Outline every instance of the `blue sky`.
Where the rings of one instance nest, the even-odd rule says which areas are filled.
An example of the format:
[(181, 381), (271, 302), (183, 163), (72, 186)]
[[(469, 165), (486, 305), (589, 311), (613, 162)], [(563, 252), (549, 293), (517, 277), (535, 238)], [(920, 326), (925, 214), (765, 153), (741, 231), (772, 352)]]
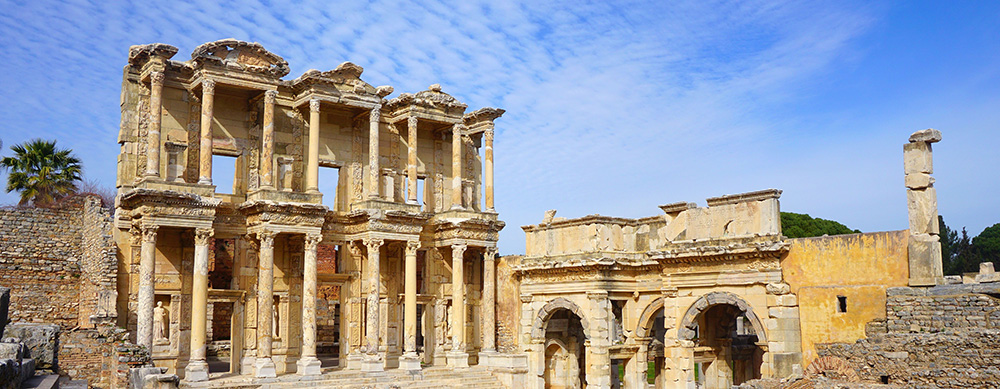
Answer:
[[(636, 218), (660, 213), (656, 205), (679, 201), (703, 203), (706, 197), (770, 188), (783, 189), (781, 209), (836, 220), (866, 232), (907, 228), (901, 150), (911, 132), (926, 128), (941, 129), (945, 139), (934, 147), (939, 207), (950, 227), (966, 226), (972, 235), (999, 221), (1000, 157), (1000, 2), (883, 2), (877, 5), (844, 1), (542, 2), (433, 2), (381, 1), (369, 3), (297, 2), (293, 5), (265, 2), (221, 6), (208, 2), (0, 1), (0, 135), (5, 147), (36, 137), (50, 138), (74, 150), (84, 163), (86, 177), (114, 186), (121, 75), (129, 45), (160, 42), (178, 46), (181, 61), (200, 43), (229, 37), (258, 42), (289, 61), (294, 78), (311, 68), (327, 70), (349, 60), (365, 68), (364, 79), (374, 85), (393, 85), (398, 93), (419, 91), (436, 82), (474, 109), (487, 105), (508, 110), (497, 123), (496, 150), (497, 208), (508, 225), (501, 235), (501, 254), (523, 253), (525, 240), (519, 226), (540, 222), (546, 209), (558, 209), (558, 216), (577, 217), (593, 213)], [(0, 203), (16, 203), (15, 194), (0, 194)]]

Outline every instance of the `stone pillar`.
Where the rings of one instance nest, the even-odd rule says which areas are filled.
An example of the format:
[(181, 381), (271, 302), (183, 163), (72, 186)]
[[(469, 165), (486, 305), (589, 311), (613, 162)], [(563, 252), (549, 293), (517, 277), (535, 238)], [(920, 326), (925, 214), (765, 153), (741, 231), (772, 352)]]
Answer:
[(466, 330), (465, 326), (466, 322), (465, 290), (464, 277), (464, 254), (467, 248), (467, 244), (462, 244), (452, 245), (452, 307), (453, 311), (451, 315), (452, 335), (453, 344), (450, 352), (447, 353), (448, 365), (451, 367), (468, 367), (468, 359), (469, 355), (466, 351)]
[(905, 182), (907, 189), (909, 224), (908, 253), (910, 286), (921, 286), (940, 285), (944, 283), (942, 257), (940, 244), (936, 192), (933, 183), (932, 144), (941, 141), (941, 134), (938, 130), (928, 129), (912, 133), (908, 143), (904, 145), (904, 160)]
[[(262, 142), (260, 158), (260, 169), (261, 189), (274, 189), (273, 181), (274, 147), (274, 111), (275, 101), (278, 94), (277, 90), (267, 90), (264, 95), (264, 110), (263, 121)], [(312, 145), (312, 138), (310, 138), (310, 148)], [(313, 125), (310, 121), (310, 130)]]
[(319, 147), (320, 115), (320, 100), (316, 99), (311, 99), (310, 104), (309, 135), (307, 165), (307, 179), (306, 192), (315, 194), (318, 193), (318, 177), (319, 157), (318, 159)]
[(321, 375), (321, 363), (316, 356), (316, 311), (317, 289), (317, 248), (323, 237), (320, 233), (311, 233), (306, 236), (305, 243), (303, 284), (302, 311), (302, 348), (301, 357), (297, 363), (297, 374), (302, 375)]
[(419, 357), (416, 351), (417, 323), (417, 251), (420, 246), (420, 241), (408, 241), (406, 246), (405, 259), (404, 312), (404, 353), (400, 359), (400, 368), (409, 371), (420, 371), (420, 362)]
[(359, 243), (355, 241), (351, 241), (346, 245), (353, 260), (349, 262), (355, 266), (351, 272), (352, 277), (347, 311), (349, 320), (346, 330), (348, 334), (349, 342), (349, 352), (347, 353), (346, 362), (348, 369), (360, 369), (362, 364), (363, 356), (364, 323), (362, 321), (363, 314), (362, 303), (366, 297), (362, 297), (363, 290), (363, 286), (365, 282), (362, 270), (364, 266), (363, 251)]
[(606, 291), (591, 291), (586, 293), (591, 302), (590, 316), (591, 322), (589, 346), (587, 348), (586, 369), (587, 388), (605, 389), (610, 388), (611, 363), (610, 354), (610, 334), (607, 322), (610, 305)]
[(255, 376), (261, 378), (276, 377), (276, 369), (272, 357), (273, 285), (274, 239), (277, 233), (273, 231), (264, 230), (257, 233), (260, 248), (259, 253), (259, 264), (257, 306), (257, 356), (255, 364)]
[(482, 306), (481, 331), (483, 337), (482, 342), (482, 350), (480, 353), (480, 362), (482, 365), (484, 359), (488, 359), (492, 357), (496, 354), (496, 280), (496, 261), (497, 249), (494, 247), (489, 247), (485, 249), (484, 257)]
[(461, 132), (462, 124), (454, 124), (452, 128), (452, 172), (453, 176), (452, 199), (452, 204), (451, 209), (456, 210), (464, 209), (463, 203), (462, 174), (462, 136)]
[(197, 228), (195, 235), (195, 245), (194, 268), (192, 294), (190, 360), (185, 369), (185, 379), (192, 382), (209, 380), (209, 373), (207, 361), (206, 335), (208, 300), (208, 269), (209, 245), (214, 232), (212, 228)]
[(368, 249), (369, 285), (369, 291), (366, 304), (367, 316), (365, 331), (365, 355), (362, 365), (362, 371), (373, 372), (384, 371), (384, 364), (379, 354), (379, 339), (380, 271), (380, 248), (384, 243), (383, 239), (370, 238), (363, 240)]
[(153, 71), (150, 75), (150, 83), (151, 87), (150, 102), (149, 126), (147, 136), (147, 160), (145, 177), (160, 178), (160, 155), (161, 143), (160, 139), (162, 106), (162, 89), (164, 78), (164, 72)]
[(370, 122), (369, 137), (369, 180), (368, 197), (371, 199), (377, 199), (379, 195), (379, 177), (380, 173), (379, 162), (379, 127), (381, 104), (374, 107), (370, 112), (369, 124)]
[(212, 80), (204, 80), (202, 85), (200, 146), (199, 159), (200, 163), (199, 176), (199, 184), (212, 185), (212, 163), (213, 141), (212, 128), (214, 104), (214, 94), (216, 82)]
[(484, 169), (485, 203), (486, 212), (495, 212), (494, 203), (494, 182), (493, 177), (494, 157), (493, 148), (494, 132), (492, 126), (484, 132), (484, 152), (485, 156)]
[(417, 188), (418, 184), (417, 171), (417, 147), (418, 121), (415, 116), (408, 117), (408, 157), (407, 176), (408, 180), (407, 203), (412, 204), (417, 204)]
[(142, 232), (142, 240), (139, 273), (139, 279), (137, 323), (137, 338), (136, 343), (151, 349), (152, 345), (152, 331), (154, 300), (154, 280), (156, 249), (156, 241), (158, 226), (154, 225), (144, 225), (140, 227)]

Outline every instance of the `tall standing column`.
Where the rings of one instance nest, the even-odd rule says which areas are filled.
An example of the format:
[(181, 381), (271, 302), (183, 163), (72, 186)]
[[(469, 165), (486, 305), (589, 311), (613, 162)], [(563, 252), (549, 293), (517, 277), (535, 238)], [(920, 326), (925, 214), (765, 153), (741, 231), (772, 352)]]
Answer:
[(302, 321), (302, 353), (297, 365), (299, 375), (321, 375), (321, 363), (316, 356), (316, 310), (317, 288), (317, 248), (323, 237), (319, 232), (306, 235), (305, 245), (302, 308), (303, 312)]
[(417, 204), (417, 184), (418, 180), (417, 175), (417, 135), (418, 119), (414, 116), (410, 116), (408, 119), (408, 177), (408, 197), (407, 202), (411, 204)]
[(380, 248), (384, 242), (383, 239), (373, 238), (363, 240), (368, 250), (368, 260), (369, 290), (367, 300), (367, 317), (365, 331), (365, 356), (362, 363), (362, 371), (373, 372), (380, 371), (384, 371), (384, 365), (379, 353), (379, 324), (380, 276)]
[(485, 161), (484, 165), (485, 205), (486, 211), (491, 212), (495, 212), (494, 203), (494, 181), (493, 177), (494, 163), (493, 142), (494, 138), (494, 132), (492, 126), (484, 132), (484, 147)]
[(352, 241), (347, 244), (352, 260), (347, 262), (348, 266), (353, 266), (351, 272), (351, 282), (348, 294), (349, 298), (347, 309), (349, 320), (347, 326), (341, 327), (347, 329), (349, 350), (346, 358), (347, 368), (352, 370), (361, 368), (364, 352), (363, 344), (365, 323), (361, 322), (363, 315), (363, 302), (367, 297), (363, 296), (364, 274), (364, 258), (361, 246), (358, 241)]
[(153, 71), (150, 75), (151, 94), (150, 95), (150, 109), (149, 126), (147, 136), (147, 160), (145, 176), (156, 178), (160, 177), (160, 155), (161, 143), (160, 139), (162, 106), (162, 90), (164, 78), (164, 72)]
[(310, 103), (309, 136), (309, 147), (307, 161), (307, 181), (306, 192), (311, 193), (318, 193), (318, 177), (319, 157), (318, 159), (319, 147), (320, 117), (320, 100), (313, 98)]
[(208, 293), (208, 267), (209, 245), (214, 232), (212, 228), (197, 228), (195, 235), (195, 250), (192, 295), (190, 361), (185, 370), (185, 379), (192, 382), (209, 380), (209, 371), (207, 362), (206, 337)]
[(213, 142), (212, 125), (214, 114), (214, 95), (216, 82), (212, 80), (204, 80), (202, 84), (202, 95), (200, 141), (200, 150), (199, 159), (200, 163), (199, 176), (199, 184), (212, 185), (212, 164)]
[(481, 330), (483, 338), (482, 352), (480, 354), (480, 359), (487, 359), (496, 353), (496, 319), (495, 312), (496, 304), (495, 300), (496, 292), (496, 270), (495, 272), (497, 249), (494, 247), (489, 247), (485, 249), (484, 258), (483, 290), (482, 309), (482, 325)]
[[(260, 176), (262, 189), (274, 189), (273, 182), (273, 175), (274, 133), (274, 110), (275, 102), (278, 92), (275, 90), (267, 90), (264, 95), (264, 110), (263, 121), (262, 142), (260, 158)], [(312, 138), (310, 138), (310, 148), (312, 145)], [(310, 131), (312, 127), (312, 123), (310, 121)]]
[(142, 238), (139, 277), (137, 324), (137, 344), (144, 346), (151, 349), (152, 345), (152, 332), (154, 296), (154, 280), (156, 249), (156, 242), (158, 226), (154, 225), (141, 225)]
[(454, 124), (452, 128), (452, 171), (453, 177), (452, 200), (452, 205), (451, 209), (464, 209), (462, 200), (463, 196), (462, 189), (462, 137), (461, 130), (463, 126), (460, 124)]
[(465, 291), (464, 276), (464, 254), (467, 248), (467, 244), (462, 244), (452, 245), (452, 303), (453, 311), (451, 315), (452, 327), (452, 335), (453, 345), (451, 350), (448, 354), (447, 364), (452, 367), (468, 367), (468, 354), (466, 351), (466, 331), (465, 327), (466, 321)]
[(269, 377), (276, 377), (276, 369), (272, 358), (273, 284), (274, 246), (274, 239), (277, 233), (273, 231), (264, 230), (257, 233), (260, 244), (259, 256), (259, 264), (257, 306), (257, 358), (255, 363), (256, 377), (264, 378)]
[(420, 245), (420, 241), (408, 241), (405, 254), (404, 317), (404, 353), (400, 360), (400, 368), (410, 371), (419, 371), (421, 367), (419, 357), (416, 351), (417, 341), (417, 256), (417, 251)]
[(370, 113), (369, 146), (369, 183), (368, 198), (375, 199), (379, 197), (379, 179), (380, 175), (379, 160), (379, 126), (381, 105), (380, 104), (373, 107)]

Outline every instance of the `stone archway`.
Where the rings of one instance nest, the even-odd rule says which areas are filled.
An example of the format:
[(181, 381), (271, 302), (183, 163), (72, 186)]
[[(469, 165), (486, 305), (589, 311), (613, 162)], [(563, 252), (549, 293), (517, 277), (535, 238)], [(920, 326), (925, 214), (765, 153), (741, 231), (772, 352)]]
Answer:
[(590, 331), (589, 324), (582, 310), (578, 305), (567, 299), (562, 297), (558, 297), (550, 301), (540, 309), (534, 320), (532, 325), (531, 336), (532, 339), (544, 339), (545, 333), (545, 325), (552, 314), (561, 309), (566, 309), (579, 317), (586, 337), (589, 341)]
[(590, 324), (580, 307), (568, 299), (560, 297), (549, 301), (535, 315), (530, 333), (532, 343), (538, 345), (529, 352), (529, 376), (538, 379), (528, 386), (539, 388), (580, 388), (587, 384), (587, 371), (588, 349), (590, 345)]
[(648, 304), (639, 317), (637, 325), (633, 333), (634, 342), (639, 345), (634, 357), (630, 360), (630, 364), (626, 365), (627, 381), (630, 387), (643, 387), (648, 384), (648, 371), (651, 363), (653, 374), (652, 381), (657, 388), (664, 387), (665, 373), (667, 354), (665, 348), (664, 308), (664, 297), (658, 297)]
[(695, 300), (681, 318), (677, 336), (682, 346), (688, 350), (687, 354), (692, 356), (692, 364), (681, 369), (687, 370), (687, 380), (701, 387), (710, 388), (728, 388), (761, 376), (761, 368), (764, 362), (766, 347), (759, 346), (766, 344), (767, 335), (761, 321), (748, 303), (738, 295), (727, 292), (711, 292)]
[(702, 313), (713, 306), (722, 305), (731, 305), (737, 307), (749, 320), (761, 342), (766, 342), (767, 338), (765, 330), (760, 320), (747, 302), (738, 295), (728, 292), (712, 292), (698, 298), (688, 309), (683, 316), (678, 333), (679, 340), (695, 340), (696, 335), (697, 319)]

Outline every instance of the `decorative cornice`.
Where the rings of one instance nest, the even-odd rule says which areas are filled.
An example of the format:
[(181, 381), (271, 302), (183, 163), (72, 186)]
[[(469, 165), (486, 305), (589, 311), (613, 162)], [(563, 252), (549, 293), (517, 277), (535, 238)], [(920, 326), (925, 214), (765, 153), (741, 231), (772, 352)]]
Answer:
[(709, 207), (721, 205), (732, 204), (755, 201), (759, 201), (771, 199), (779, 199), (782, 191), (778, 189), (766, 189), (763, 190), (723, 196), (708, 198), (707, 203)]
[(281, 57), (268, 51), (260, 44), (255, 42), (251, 43), (234, 39), (224, 39), (199, 45), (190, 55), (195, 68), (207, 64), (280, 78), (288, 74), (289, 70), (288, 63)]

